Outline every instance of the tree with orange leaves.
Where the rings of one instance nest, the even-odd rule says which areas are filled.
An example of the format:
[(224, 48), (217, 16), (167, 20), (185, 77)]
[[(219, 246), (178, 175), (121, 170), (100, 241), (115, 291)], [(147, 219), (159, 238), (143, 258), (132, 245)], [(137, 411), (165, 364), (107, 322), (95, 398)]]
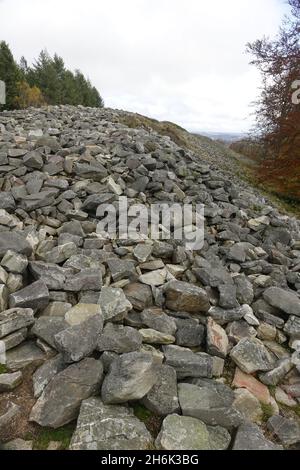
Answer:
[(20, 109), (24, 109), (28, 107), (40, 107), (46, 104), (45, 100), (41, 91), (37, 86), (30, 86), (26, 81), (22, 81), (17, 83), (17, 95), (15, 98), (15, 106)]
[(286, 17), (276, 39), (272, 41), (265, 38), (248, 45), (248, 50), (254, 57), (252, 64), (256, 65), (262, 74), (263, 82), (263, 89), (257, 105), (257, 135), (264, 145), (264, 157), (260, 170), (260, 176), (273, 184), (274, 190), (296, 198), (300, 200), (300, 104), (297, 100), (300, 76), (300, 0), (287, 0), (292, 12)]

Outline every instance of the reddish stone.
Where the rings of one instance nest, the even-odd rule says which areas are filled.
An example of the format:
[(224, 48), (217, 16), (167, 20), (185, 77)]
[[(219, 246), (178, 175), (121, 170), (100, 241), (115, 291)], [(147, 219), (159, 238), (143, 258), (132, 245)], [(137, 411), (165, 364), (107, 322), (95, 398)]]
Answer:
[(235, 375), (232, 385), (237, 388), (246, 388), (250, 392), (261, 402), (266, 404), (270, 404), (271, 396), (268, 387), (260, 382), (254, 377), (251, 375), (246, 374), (238, 368), (236, 368)]

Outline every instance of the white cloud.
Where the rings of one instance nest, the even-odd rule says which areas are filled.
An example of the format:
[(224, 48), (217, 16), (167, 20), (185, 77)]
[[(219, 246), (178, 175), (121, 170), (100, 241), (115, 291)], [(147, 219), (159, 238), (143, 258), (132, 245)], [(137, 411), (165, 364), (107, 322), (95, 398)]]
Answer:
[(24, 55), (31, 62), (43, 47), (51, 53), (56, 52), (63, 57), (69, 67), (81, 69), (99, 89), (108, 106), (135, 111), (161, 119), (172, 120), (192, 130), (238, 131), (247, 130), (251, 124), (249, 103), (255, 99), (258, 93), (259, 75), (249, 64), (250, 59), (245, 53), (245, 44), (265, 35), (275, 35), (286, 8), (284, 0), (197, 0), (42, 0), (4, 0), (0, 4), (1, 38), (8, 41), (17, 59)]

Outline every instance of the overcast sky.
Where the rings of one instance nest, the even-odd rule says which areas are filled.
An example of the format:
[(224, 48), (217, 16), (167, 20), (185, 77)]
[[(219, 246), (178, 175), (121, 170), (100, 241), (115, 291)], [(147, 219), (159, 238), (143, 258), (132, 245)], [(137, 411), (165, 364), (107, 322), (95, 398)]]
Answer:
[(257, 97), (260, 80), (255, 68), (249, 65), (250, 58), (245, 53), (245, 44), (263, 36), (275, 36), (286, 9), (284, 0), (42, 0), (0, 0), (0, 38), (8, 42), (17, 60), (24, 55), (30, 63), (44, 47), (52, 54), (56, 52), (64, 58), (67, 66), (73, 69), (80, 68), (99, 90), (107, 106), (134, 111), (163, 120), (174, 121), (193, 131), (197, 130), (234, 132), (247, 131), (252, 123), (250, 103)]

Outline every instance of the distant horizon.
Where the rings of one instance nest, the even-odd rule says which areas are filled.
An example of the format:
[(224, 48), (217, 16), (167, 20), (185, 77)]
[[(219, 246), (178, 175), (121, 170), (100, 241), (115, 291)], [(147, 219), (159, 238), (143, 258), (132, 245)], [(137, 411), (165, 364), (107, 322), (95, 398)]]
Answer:
[(234, 136), (244, 136), (246, 135), (251, 131), (247, 132), (242, 132), (232, 131), (228, 132), (224, 131), (211, 131), (201, 130), (199, 131), (190, 131), (188, 132), (195, 133), (199, 133), (203, 135), (215, 135)]

